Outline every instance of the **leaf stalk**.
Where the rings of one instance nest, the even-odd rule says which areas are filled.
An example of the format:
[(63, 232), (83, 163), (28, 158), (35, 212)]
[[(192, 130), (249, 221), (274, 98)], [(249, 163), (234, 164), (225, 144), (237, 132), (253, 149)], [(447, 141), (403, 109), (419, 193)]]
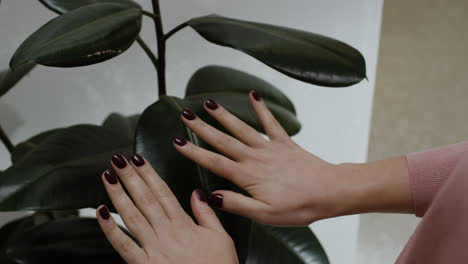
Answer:
[(7, 135), (1, 126), (0, 127), (0, 139), (3, 143), (9, 152), (12, 153), (14, 146), (12, 142)]
[(158, 79), (159, 95), (161, 96), (167, 94), (166, 89), (166, 75), (165, 77), (166, 69), (166, 41), (164, 33), (160, 8), (159, 0), (152, 0), (153, 11), (156, 16), (154, 20), (156, 31), (158, 54), (158, 62), (157, 66), (158, 74)]

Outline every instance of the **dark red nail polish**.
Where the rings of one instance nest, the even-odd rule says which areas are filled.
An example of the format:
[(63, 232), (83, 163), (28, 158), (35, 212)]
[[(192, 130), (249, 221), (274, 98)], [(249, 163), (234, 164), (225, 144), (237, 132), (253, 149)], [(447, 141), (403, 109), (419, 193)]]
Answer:
[(191, 121), (192, 120), (196, 119), (196, 115), (191, 111), (189, 110), (183, 110), (182, 114), (184, 118)]
[(185, 138), (177, 136), (178, 137), (174, 137), (173, 141), (176, 145), (181, 146), (185, 146), (187, 144), (187, 140)]
[(104, 176), (106, 180), (109, 184), (117, 184), (118, 180), (118, 178), (116, 174), (113, 170), (107, 170), (104, 172)]
[(260, 101), (261, 100), (261, 96), (259, 92), (255, 90), (253, 90), (252, 93), (252, 95), (256, 101)]
[(127, 163), (125, 160), (125, 158), (120, 154), (118, 153), (112, 156), (112, 161), (114, 165), (120, 169), (122, 169), (126, 167)]
[(219, 106), (218, 105), (216, 102), (210, 99), (207, 99), (205, 102), (206, 107), (211, 110), (215, 110), (218, 109)]
[(202, 189), (198, 188), (200, 189), (196, 189), (196, 195), (199, 200), (203, 202), (206, 202), (206, 196)]
[(108, 220), (110, 217), (110, 213), (107, 207), (108, 206), (102, 206), (98, 211), (100, 216), (105, 220)]
[(208, 201), (211, 206), (218, 208), (222, 208), (223, 206), (223, 195), (219, 194), (210, 194), (208, 198)]
[(131, 158), (132, 163), (136, 166), (139, 167), (143, 166), (145, 163), (145, 161), (142, 156), (138, 154), (134, 154)]

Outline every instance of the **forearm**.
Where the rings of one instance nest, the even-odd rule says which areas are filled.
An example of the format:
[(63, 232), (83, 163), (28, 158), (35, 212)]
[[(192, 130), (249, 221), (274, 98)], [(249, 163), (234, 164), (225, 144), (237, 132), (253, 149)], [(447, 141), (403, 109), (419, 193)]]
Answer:
[(346, 188), (343, 192), (345, 197), (343, 210), (342, 215), (376, 212), (395, 213), (414, 213), (411, 191), (410, 181), (406, 157), (398, 157), (385, 160), (359, 164), (344, 164), (338, 165), (337, 170), (347, 178)]

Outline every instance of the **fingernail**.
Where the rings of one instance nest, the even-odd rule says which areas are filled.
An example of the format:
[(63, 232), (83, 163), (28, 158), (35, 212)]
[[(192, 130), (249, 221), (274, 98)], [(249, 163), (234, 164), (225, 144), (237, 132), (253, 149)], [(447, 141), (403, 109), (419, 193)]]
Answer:
[(223, 195), (219, 194), (210, 194), (208, 198), (208, 201), (211, 206), (218, 208), (222, 208), (223, 206)]
[(177, 136), (178, 137), (174, 137), (173, 141), (176, 145), (181, 146), (185, 146), (187, 144), (187, 140), (185, 138)]
[(202, 189), (198, 188), (200, 189), (196, 189), (196, 195), (199, 201), (200, 200), (202, 202), (206, 202), (206, 196)]
[(252, 95), (256, 101), (260, 101), (261, 100), (261, 96), (259, 92), (255, 90), (253, 90), (252, 93)]
[(205, 102), (206, 107), (211, 110), (215, 110), (218, 109), (218, 104), (214, 101), (210, 99), (207, 99)]
[(121, 154), (118, 153), (112, 156), (112, 161), (114, 165), (120, 169), (122, 169), (126, 167), (127, 163), (124, 158)]
[(117, 176), (115, 172), (111, 170), (106, 170), (104, 173), (105, 178), (108, 183), (111, 184), (117, 184), (118, 180)]
[(183, 110), (182, 114), (184, 118), (191, 121), (192, 120), (196, 119), (196, 115), (191, 111), (189, 110)]
[(139, 167), (143, 166), (145, 163), (145, 161), (142, 156), (138, 154), (134, 154), (131, 158), (132, 163), (136, 166)]
[(98, 210), (99, 214), (104, 220), (108, 220), (110, 217), (110, 213), (107, 207), (107, 206), (103, 205), (105, 206), (103, 206)]

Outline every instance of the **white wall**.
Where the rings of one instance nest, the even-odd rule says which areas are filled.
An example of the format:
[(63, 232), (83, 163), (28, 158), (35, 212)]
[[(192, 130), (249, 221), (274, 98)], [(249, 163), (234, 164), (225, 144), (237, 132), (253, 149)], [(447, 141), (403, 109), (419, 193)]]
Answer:
[[(307, 0), (285, 1), (259, 0), (253, 1), (205, 0), (177, 1), (162, 0), (162, 6), (166, 29), (171, 28), (192, 17), (213, 13), (244, 19), (277, 24), (303, 29), (331, 36), (344, 41), (358, 48), (367, 59), (369, 80), (348, 89), (324, 89), (296, 81), (282, 75), (241, 53), (207, 43), (193, 32), (187, 29), (170, 41), (168, 51), (168, 87), (171, 95), (181, 96), (189, 77), (196, 69), (207, 64), (222, 64), (251, 72), (275, 84), (290, 96), (295, 103), (303, 128), (295, 140), (310, 151), (332, 162), (361, 162), (366, 160), (366, 155), (380, 23), (382, 0)], [(100, 123), (110, 111), (116, 111), (129, 114), (139, 112), (156, 100), (155, 75), (148, 59), (135, 45), (125, 54), (109, 62), (93, 66), (74, 69), (61, 69), (40, 67), (8, 94), (0, 99), (0, 120), (16, 143), (34, 134), (47, 129), (81, 123)], [(5, 0), (0, 8), (0, 66), (6, 66), (15, 49), (29, 34), (54, 16), (36, 1), (19, 1)], [(350, 216), (318, 222), (312, 225), (329, 254), (332, 263), (354, 263), (356, 252), (358, 216)], [(150, 22), (146, 20), (143, 35), (154, 48), (155, 42), (152, 38), (153, 28)], [(10, 165), (6, 151), (0, 147), (0, 168)], [(1, 213), (0, 224), (9, 214)], [(149, 9), (148, 0), (139, 0)]]

